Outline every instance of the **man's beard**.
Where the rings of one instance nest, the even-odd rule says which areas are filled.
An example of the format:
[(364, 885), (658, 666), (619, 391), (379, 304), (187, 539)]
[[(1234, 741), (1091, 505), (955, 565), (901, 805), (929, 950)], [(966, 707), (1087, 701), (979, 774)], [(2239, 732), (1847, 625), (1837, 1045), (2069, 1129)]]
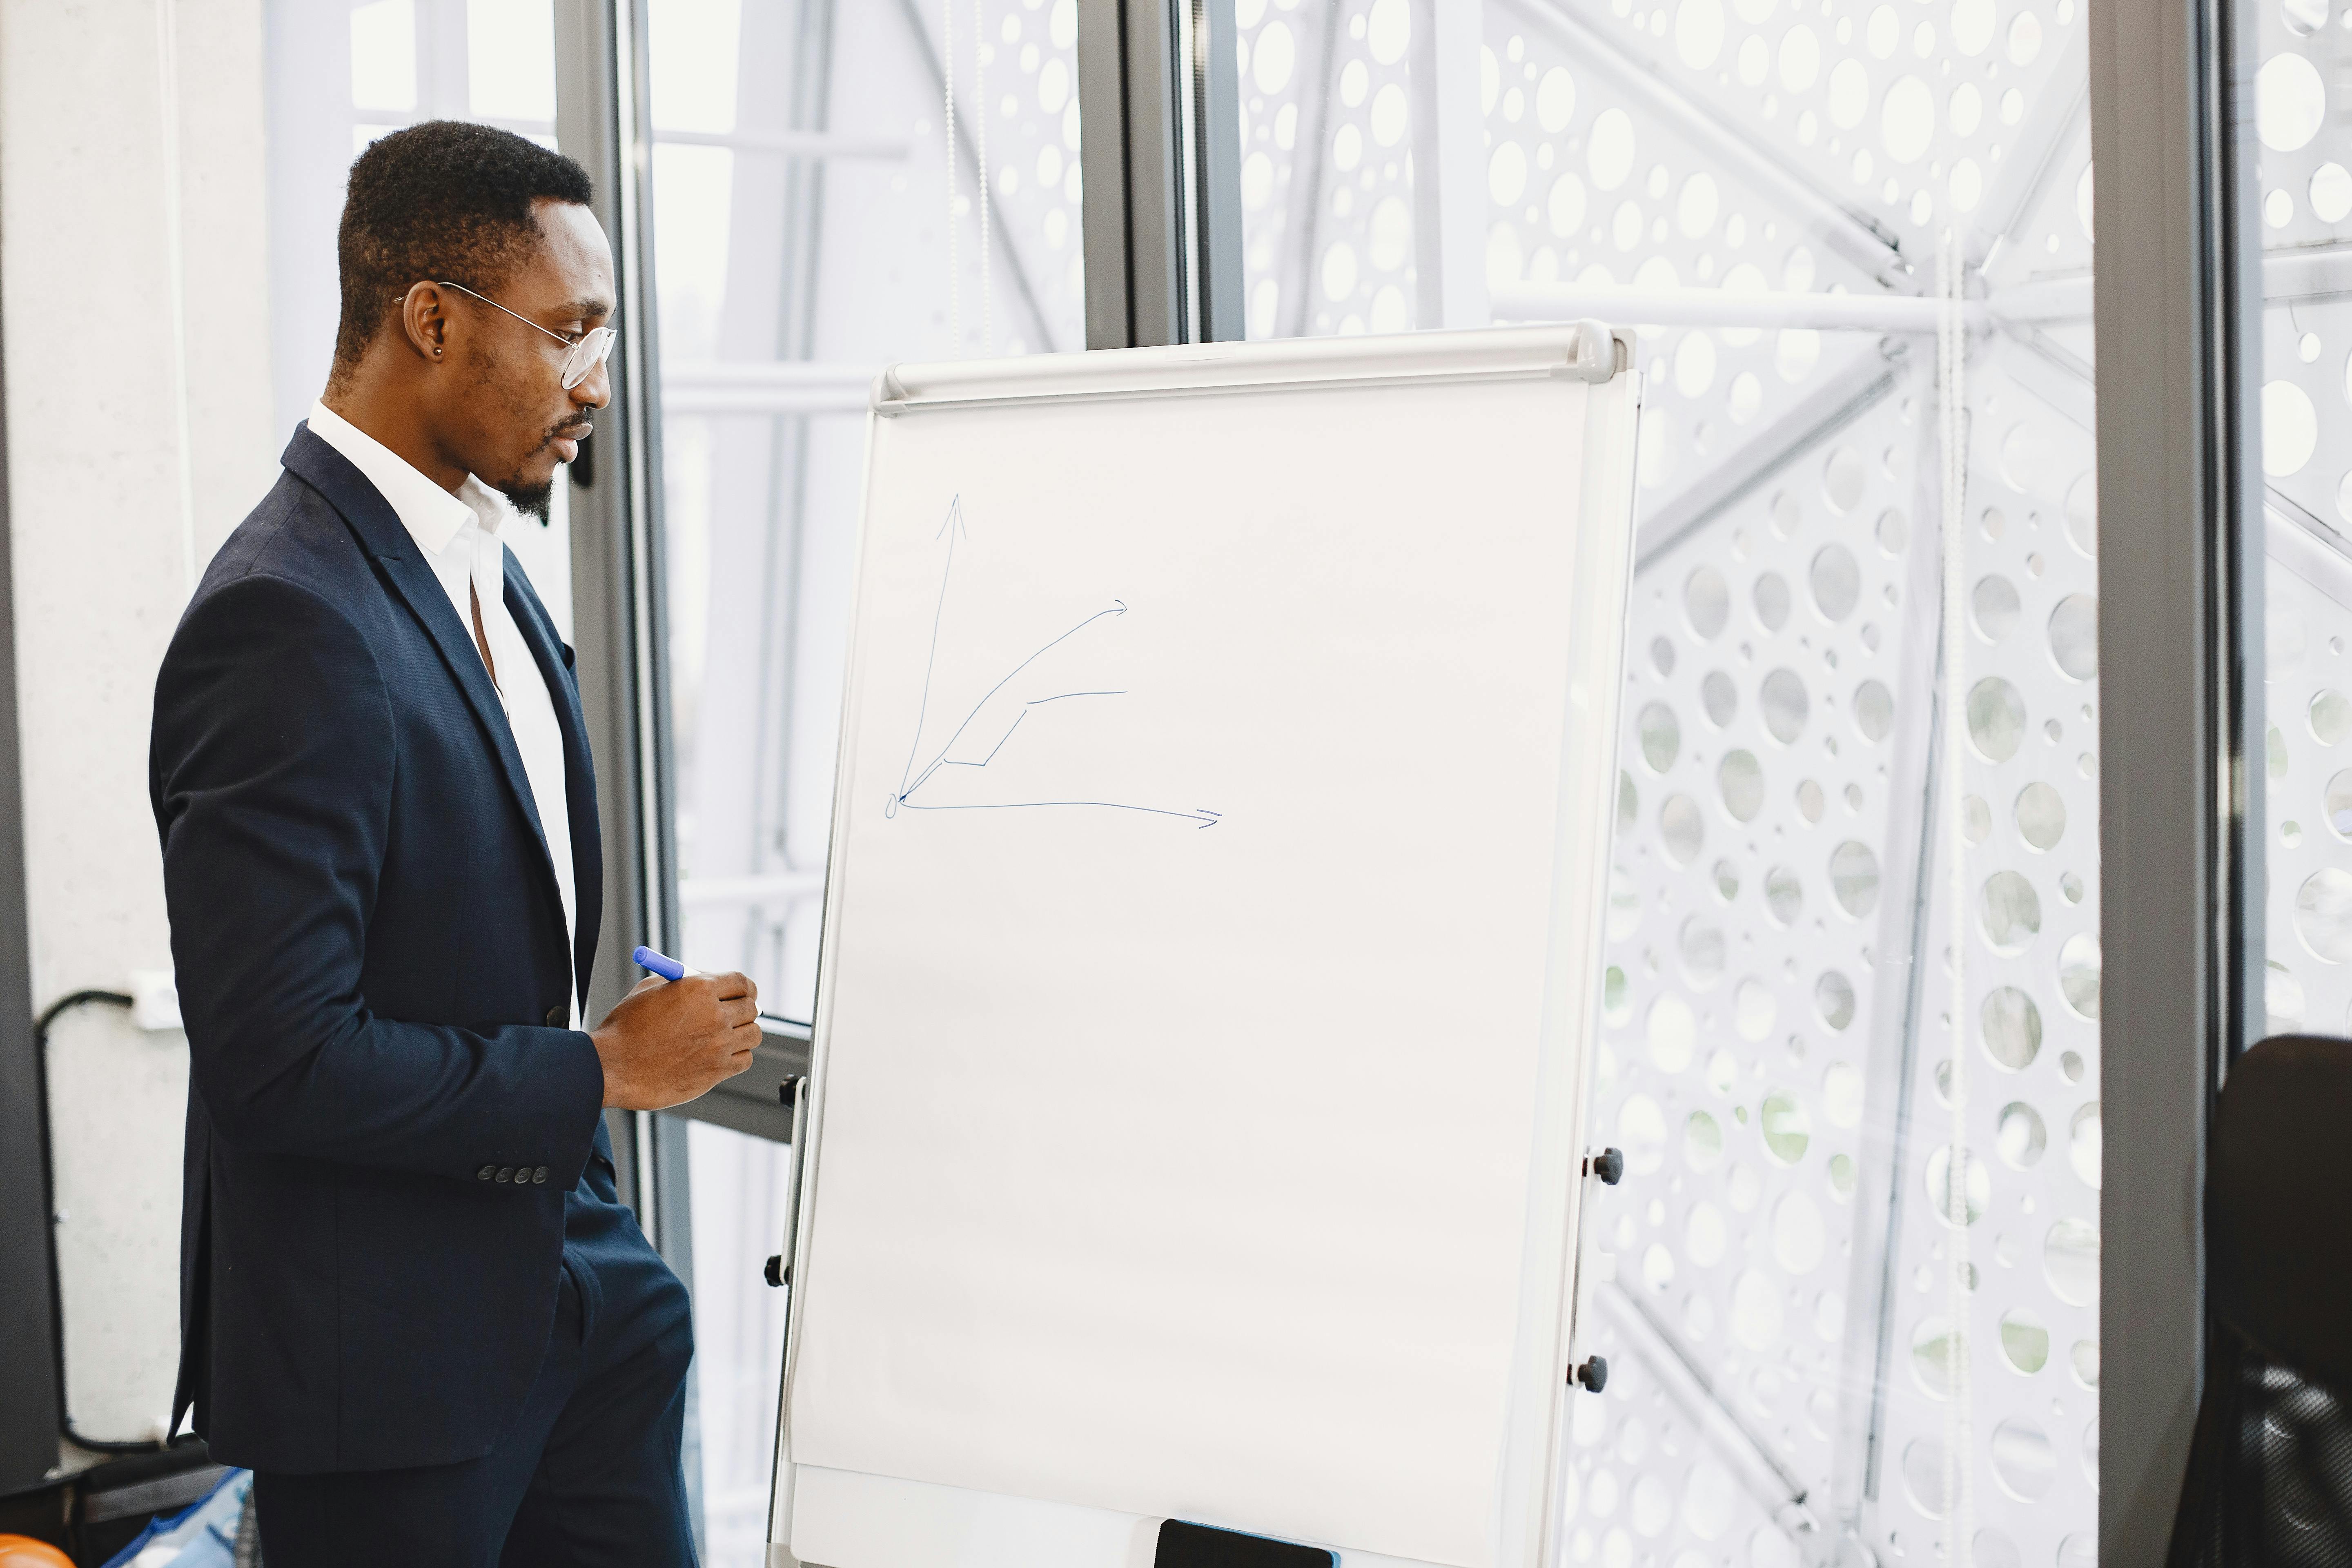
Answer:
[(551, 522), (553, 479), (534, 485), (523, 483), (518, 477), (496, 487), (519, 512), (534, 518), (544, 526)]

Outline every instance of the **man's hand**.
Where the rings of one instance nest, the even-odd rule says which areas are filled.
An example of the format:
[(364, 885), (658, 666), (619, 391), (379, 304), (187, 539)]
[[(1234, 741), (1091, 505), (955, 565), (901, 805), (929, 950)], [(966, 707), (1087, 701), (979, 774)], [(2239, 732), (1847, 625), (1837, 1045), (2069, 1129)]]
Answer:
[(631, 991), (591, 1035), (604, 1070), (604, 1107), (635, 1110), (662, 1110), (698, 1098), (720, 1080), (748, 1069), (761, 1035), (757, 1024), (756, 986), (740, 973), (689, 976), (672, 983), (649, 975)]

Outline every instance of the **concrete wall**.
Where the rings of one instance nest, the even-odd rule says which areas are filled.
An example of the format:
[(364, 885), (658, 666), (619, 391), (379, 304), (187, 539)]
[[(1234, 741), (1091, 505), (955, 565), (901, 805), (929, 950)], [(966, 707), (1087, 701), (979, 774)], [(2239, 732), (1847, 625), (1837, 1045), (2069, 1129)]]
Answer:
[[(153, 672), (198, 570), (274, 479), (262, 0), (0, 0), (0, 312), (5, 312), (5, 423), (33, 1001), (37, 1007), (79, 988), (126, 989), (131, 971), (170, 966), (159, 859), (143, 781)], [(87, 1436), (130, 1439), (153, 1436), (166, 1413), (176, 1343), (176, 1235), (186, 1048), (178, 1033), (142, 1034), (114, 1009), (82, 1009), (56, 1026), (49, 1054), (68, 1415)]]

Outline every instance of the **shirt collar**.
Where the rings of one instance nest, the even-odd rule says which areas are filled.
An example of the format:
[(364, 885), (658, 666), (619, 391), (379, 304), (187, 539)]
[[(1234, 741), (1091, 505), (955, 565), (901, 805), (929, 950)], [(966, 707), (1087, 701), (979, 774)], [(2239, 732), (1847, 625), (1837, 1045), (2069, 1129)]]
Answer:
[(354, 465), (392, 507), (404, 528), (428, 555), (442, 555), (468, 521), (476, 523), (495, 539), (503, 512), (492, 492), (469, 473), (456, 496), (444, 489), (399, 456), (318, 400), (309, 414), (310, 429)]

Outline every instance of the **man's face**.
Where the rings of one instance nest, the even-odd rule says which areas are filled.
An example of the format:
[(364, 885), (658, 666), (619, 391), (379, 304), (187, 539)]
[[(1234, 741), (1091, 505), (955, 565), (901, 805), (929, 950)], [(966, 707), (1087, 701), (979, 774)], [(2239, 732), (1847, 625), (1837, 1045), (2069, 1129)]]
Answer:
[(449, 379), (449, 399), (436, 420), (453, 458), (522, 510), (546, 521), (556, 468), (572, 460), (591, 430), (591, 416), (611, 401), (607, 369), (601, 364), (568, 392), (562, 384), (566, 346), (547, 333), (572, 341), (607, 322), (616, 293), (609, 245), (593, 213), (583, 205), (541, 199), (533, 209), (545, 240), (501, 284), (495, 297), (499, 304), (541, 329), (450, 290), (443, 297), (451, 319), (450, 342), (460, 375)]

